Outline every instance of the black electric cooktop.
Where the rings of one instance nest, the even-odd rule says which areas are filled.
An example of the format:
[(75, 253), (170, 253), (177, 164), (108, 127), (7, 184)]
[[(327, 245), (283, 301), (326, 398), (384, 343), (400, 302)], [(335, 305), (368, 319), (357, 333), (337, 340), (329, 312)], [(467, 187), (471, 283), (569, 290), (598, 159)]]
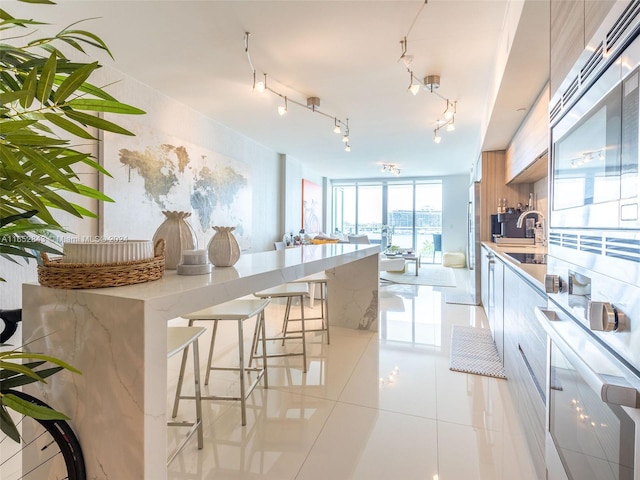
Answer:
[(534, 253), (512, 252), (505, 252), (505, 254), (512, 258), (516, 261), (522, 264), (546, 264), (547, 262), (546, 254), (540, 253)]

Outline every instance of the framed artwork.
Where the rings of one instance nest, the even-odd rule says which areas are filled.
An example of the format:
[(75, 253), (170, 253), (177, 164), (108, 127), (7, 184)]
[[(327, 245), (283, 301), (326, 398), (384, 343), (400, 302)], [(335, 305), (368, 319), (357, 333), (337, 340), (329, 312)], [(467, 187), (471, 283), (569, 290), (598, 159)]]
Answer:
[(188, 220), (196, 233), (199, 248), (205, 248), (213, 233), (212, 226), (235, 226), (234, 234), (242, 250), (250, 248), (252, 216), (252, 195), (250, 167), (245, 163), (182, 140), (139, 121), (118, 117), (117, 123), (135, 133), (134, 137), (104, 132), (100, 155), (102, 164), (112, 177), (102, 176), (101, 190), (116, 202), (102, 202), (100, 216), (100, 235), (105, 236), (123, 236), (132, 239), (151, 239), (159, 225), (164, 221), (163, 210), (192, 212)]
[(323, 223), (322, 212), (322, 187), (308, 180), (304, 179), (302, 181), (302, 226), (306, 233), (312, 234), (321, 232)]

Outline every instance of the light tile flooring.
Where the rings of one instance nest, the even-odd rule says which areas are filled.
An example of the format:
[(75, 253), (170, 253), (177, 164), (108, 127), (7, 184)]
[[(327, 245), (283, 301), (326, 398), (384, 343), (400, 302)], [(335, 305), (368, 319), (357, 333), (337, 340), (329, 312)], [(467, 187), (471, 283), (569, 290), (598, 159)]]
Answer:
[[(302, 374), (302, 356), (270, 361), (269, 389), (257, 388), (248, 401), (247, 426), (241, 427), (239, 402), (204, 401), (205, 442), (203, 450), (197, 450), (194, 437), (168, 468), (170, 479), (375, 480), (405, 480), (536, 479), (535, 474), (505, 380), (496, 379), (450, 371), (448, 366), (451, 325), (459, 324), (487, 327), (482, 307), (446, 303), (446, 293), (465, 293), (466, 271), (457, 269), (456, 274), (459, 288), (384, 284), (380, 290), (381, 323), (379, 332), (366, 332), (334, 327), (331, 331), (331, 345), (326, 345), (321, 334), (308, 334), (309, 365), (308, 374)], [(220, 349), (213, 359), (219, 364), (235, 359), (236, 325), (229, 323), (219, 328)], [(237, 391), (237, 383), (228, 373), (212, 372), (212, 378), (204, 393)], [(274, 303), (266, 309), (269, 328), (277, 332), (281, 324), (282, 306)], [(169, 367), (169, 405), (177, 374), (177, 358)], [(209, 338), (201, 338), (201, 363), (205, 365)], [(179, 415), (194, 415), (190, 402), (182, 401)], [(249, 340), (254, 324), (247, 320), (245, 335)], [(174, 443), (179, 429), (170, 429), (169, 440)], [(298, 348), (293, 341), (286, 348)], [(317, 312), (317, 306), (306, 315)]]

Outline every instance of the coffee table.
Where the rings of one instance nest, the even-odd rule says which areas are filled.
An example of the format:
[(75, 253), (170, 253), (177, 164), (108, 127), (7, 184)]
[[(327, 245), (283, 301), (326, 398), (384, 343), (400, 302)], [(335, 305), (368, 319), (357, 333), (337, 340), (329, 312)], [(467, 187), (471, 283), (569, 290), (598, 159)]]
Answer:
[(402, 257), (403, 258), (407, 261), (411, 261), (415, 262), (415, 276), (418, 276), (419, 272), (420, 262), (420, 256), (415, 254), (403, 254)]

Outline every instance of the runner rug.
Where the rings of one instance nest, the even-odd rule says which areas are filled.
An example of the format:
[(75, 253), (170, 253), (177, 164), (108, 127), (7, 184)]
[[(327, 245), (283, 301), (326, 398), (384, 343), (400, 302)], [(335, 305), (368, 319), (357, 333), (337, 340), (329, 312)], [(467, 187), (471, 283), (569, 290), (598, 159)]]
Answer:
[(459, 325), (452, 326), (450, 361), (450, 370), (499, 378), (506, 378), (505, 373), (494, 342), (489, 329), (477, 328), (469, 326)]

